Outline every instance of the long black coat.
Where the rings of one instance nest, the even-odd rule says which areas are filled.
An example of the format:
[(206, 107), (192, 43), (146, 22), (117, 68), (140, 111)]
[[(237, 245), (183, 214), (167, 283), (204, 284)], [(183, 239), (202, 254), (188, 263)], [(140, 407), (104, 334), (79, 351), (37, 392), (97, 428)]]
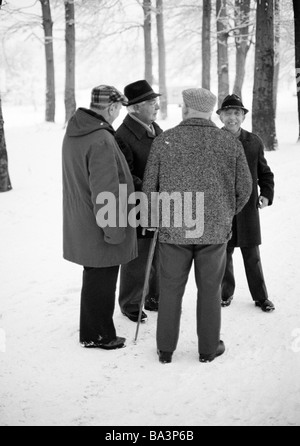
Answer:
[[(133, 178), (135, 189), (137, 191), (141, 191), (142, 189), (143, 180), (147, 162), (153, 142), (154, 142), (155, 138), (163, 132), (161, 128), (154, 122), (153, 125), (156, 135), (152, 134), (150, 130), (149, 131), (142, 125), (137, 122), (128, 114), (122, 124), (118, 129), (116, 133), (116, 139), (127, 161)], [(142, 230), (139, 226), (137, 229), (137, 234), (138, 238), (142, 238)], [(147, 232), (146, 238), (152, 238), (153, 236), (152, 232)]]
[(241, 212), (234, 218), (233, 225), (233, 233), (232, 238), (229, 242), (229, 246), (240, 247), (258, 246), (262, 243), (261, 238), (261, 233), (258, 203), (259, 195), (263, 196), (269, 200), (269, 205), (272, 205), (274, 196), (274, 176), (264, 156), (264, 146), (262, 141), (258, 136), (243, 129), (239, 138), (243, 145), (245, 153), (251, 173), (253, 181), (253, 190), (250, 198), (248, 202)]

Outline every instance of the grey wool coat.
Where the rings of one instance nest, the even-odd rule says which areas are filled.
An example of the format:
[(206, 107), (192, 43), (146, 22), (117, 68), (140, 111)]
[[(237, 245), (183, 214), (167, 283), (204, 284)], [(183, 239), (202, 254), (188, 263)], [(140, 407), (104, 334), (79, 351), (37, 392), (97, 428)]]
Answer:
[[(119, 222), (119, 212), (130, 212), (130, 206), (127, 207), (128, 196), (134, 192), (133, 180), (125, 158), (114, 138), (114, 130), (101, 116), (87, 109), (78, 109), (68, 124), (63, 144), (63, 239), (64, 259), (88, 267), (109, 267), (127, 263), (137, 257), (137, 247), (136, 230), (128, 225), (124, 227)], [(101, 202), (96, 198), (102, 193), (111, 193), (115, 197), (117, 217), (114, 224), (104, 227), (98, 225), (97, 215), (106, 202)], [(127, 196), (120, 200), (119, 191), (119, 184), (127, 185)]]
[(188, 119), (176, 127), (165, 132), (156, 139), (152, 147), (148, 161), (144, 178), (143, 189), (150, 201), (151, 193), (155, 192), (171, 194), (175, 192), (190, 192), (194, 196), (192, 213), (194, 218), (197, 218), (196, 199), (196, 192), (204, 193), (203, 217), (204, 221), (203, 234), (199, 237), (187, 238), (187, 230), (190, 226), (184, 217), (182, 228), (174, 224), (174, 207), (171, 212), (170, 227), (163, 227), (162, 220), (160, 220), (159, 238), (161, 243), (182, 244), (225, 244), (231, 237), (232, 222), (235, 214), (239, 213), (248, 201), (252, 191), (252, 180), (242, 144), (231, 135), (218, 128), (212, 121), (201, 119)]
[(228, 246), (235, 247), (246, 247), (257, 246), (261, 244), (261, 233), (259, 212), (258, 205), (259, 194), (263, 196), (269, 200), (269, 206), (273, 204), (274, 194), (274, 176), (270, 168), (264, 155), (264, 145), (259, 136), (242, 129), (239, 139), (243, 145), (248, 164), (250, 169), (253, 181), (253, 189), (249, 200), (241, 212), (234, 218), (233, 225), (233, 234)]

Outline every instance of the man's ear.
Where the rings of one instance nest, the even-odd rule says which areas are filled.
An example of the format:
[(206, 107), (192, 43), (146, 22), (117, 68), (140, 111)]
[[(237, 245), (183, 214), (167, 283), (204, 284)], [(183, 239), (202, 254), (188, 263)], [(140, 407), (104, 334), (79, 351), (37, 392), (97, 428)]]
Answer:
[(112, 116), (114, 114), (115, 104), (116, 103), (113, 103), (109, 106), (108, 110), (109, 116)]

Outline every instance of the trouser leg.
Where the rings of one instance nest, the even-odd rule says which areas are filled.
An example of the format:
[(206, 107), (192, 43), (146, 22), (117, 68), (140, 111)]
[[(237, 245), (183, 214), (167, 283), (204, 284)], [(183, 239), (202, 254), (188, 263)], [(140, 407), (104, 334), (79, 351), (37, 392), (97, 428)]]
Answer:
[(195, 274), (198, 291), (197, 316), (197, 328), (199, 344), (199, 354), (214, 354), (218, 347), (220, 341), (221, 319), (221, 286), (226, 264), (226, 244), (222, 245), (215, 245), (199, 246), (195, 247)]
[[(143, 291), (146, 269), (150, 246), (152, 239), (138, 239), (138, 251), (139, 253), (137, 258), (125, 265), (121, 266), (120, 282), (119, 301), (120, 307), (123, 312), (131, 312), (139, 310)], [(159, 273), (157, 265), (158, 260), (156, 252), (152, 265), (149, 283), (149, 296), (158, 298), (159, 294), (159, 290), (158, 288), (159, 284), (158, 275)]]
[(245, 247), (241, 248), (249, 289), (251, 294), (254, 301), (264, 301), (268, 298), (268, 294), (265, 282), (262, 266), (259, 246), (255, 246), (251, 247)]
[(232, 247), (227, 246), (226, 259), (226, 266), (224, 276), (222, 282), (222, 298), (223, 300), (227, 300), (231, 298), (234, 294), (235, 288), (235, 280), (234, 273), (233, 258), (234, 248)]
[(116, 338), (116, 332), (113, 320), (113, 316), (115, 307), (115, 297), (119, 266), (108, 268), (84, 268), (83, 277), (83, 282), (81, 296), (80, 329), (80, 342), (95, 342), (102, 339), (106, 341), (110, 341)]
[(160, 267), (160, 297), (157, 328), (157, 344), (158, 350), (168, 352), (175, 352), (177, 345), (179, 336), (182, 305), (182, 300), (187, 282), (193, 259), (193, 246), (174, 245), (161, 243), (159, 245)]

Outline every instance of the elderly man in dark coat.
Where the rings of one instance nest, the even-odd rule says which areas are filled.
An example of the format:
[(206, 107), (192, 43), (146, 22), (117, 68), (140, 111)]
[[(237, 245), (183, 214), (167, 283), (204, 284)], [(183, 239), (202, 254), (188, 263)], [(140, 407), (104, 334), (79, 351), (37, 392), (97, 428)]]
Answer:
[[(115, 140), (115, 132), (111, 125), (118, 116), (122, 105), (127, 104), (125, 96), (113, 87), (103, 85), (93, 89), (90, 109), (79, 108), (68, 124), (63, 144), (63, 231), (64, 259), (84, 266), (81, 300), (80, 329), (80, 342), (84, 347), (111, 350), (123, 347), (126, 339), (117, 336), (113, 320), (116, 287), (120, 264), (125, 264), (137, 257), (136, 229), (122, 223), (128, 218), (127, 207), (128, 196), (134, 192), (132, 177), (125, 158)], [(111, 215), (118, 217), (105, 222), (103, 216), (109, 208), (103, 206), (106, 202), (110, 198)]]
[[(128, 99), (128, 114), (123, 123), (118, 129), (116, 133), (116, 137), (120, 147), (126, 157), (130, 170), (132, 174), (136, 191), (141, 191), (145, 169), (151, 147), (156, 137), (162, 133), (162, 129), (156, 124), (157, 114), (159, 110), (159, 105), (157, 101), (159, 94), (155, 93), (149, 84), (144, 79), (125, 86), (124, 94)], [(139, 257), (121, 268), (119, 302), (122, 313), (132, 321), (137, 323), (142, 296), (148, 253), (153, 233), (149, 232), (143, 233), (142, 229), (139, 225), (137, 232)], [(156, 251), (151, 271), (148, 296), (146, 296), (145, 309), (151, 311), (158, 311), (159, 291), (158, 252)], [(147, 315), (143, 311), (142, 316), (143, 323), (147, 318)]]
[[(173, 129), (167, 131), (156, 139), (151, 150), (144, 179), (143, 189), (151, 203), (151, 215), (155, 214), (155, 209), (163, 209), (159, 214), (160, 284), (160, 299), (157, 330), (157, 344), (160, 362), (170, 363), (177, 346), (179, 335), (182, 300), (193, 261), (195, 265), (195, 274), (198, 291), (197, 320), (198, 346), (201, 362), (210, 362), (225, 352), (225, 345), (220, 339), (221, 317), (221, 285), (226, 263), (226, 246), (231, 234), (232, 221), (235, 214), (239, 212), (249, 199), (252, 189), (252, 181), (242, 145), (229, 134), (222, 131), (210, 120), (213, 109), (216, 103), (216, 96), (206, 89), (191, 89), (183, 92), (184, 105), (183, 110), (184, 121)], [(163, 204), (153, 202), (153, 197), (157, 197), (158, 192)], [(170, 219), (164, 217), (167, 213), (166, 205), (169, 203)], [(170, 205), (169, 197), (174, 201), (174, 205)]]
[[(272, 205), (274, 196), (274, 176), (264, 156), (264, 146), (262, 140), (256, 135), (241, 128), (243, 122), (248, 111), (244, 106), (240, 98), (236, 95), (230, 95), (225, 98), (221, 107), (217, 112), (225, 126), (224, 129), (232, 134), (242, 143), (252, 176), (253, 182), (253, 190), (249, 201), (241, 212), (234, 218), (233, 225), (233, 234), (231, 239), (228, 244), (227, 253), (227, 264), (222, 286), (222, 306), (225, 307), (230, 305), (232, 301), (235, 289), (235, 282), (233, 264), (233, 255), (235, 247), (241, 247), (249, 289), (256, 306), (260, 307), (265, 312), (270, 312), (275, 310), (274, 304), (268, 299), (268, 295), (263, 273), (259, 247), (261, 244), (261, 234), (259, 213), (259, 209)], [(260, 196), (258, 193), (258, 186), (260, 190)]]

